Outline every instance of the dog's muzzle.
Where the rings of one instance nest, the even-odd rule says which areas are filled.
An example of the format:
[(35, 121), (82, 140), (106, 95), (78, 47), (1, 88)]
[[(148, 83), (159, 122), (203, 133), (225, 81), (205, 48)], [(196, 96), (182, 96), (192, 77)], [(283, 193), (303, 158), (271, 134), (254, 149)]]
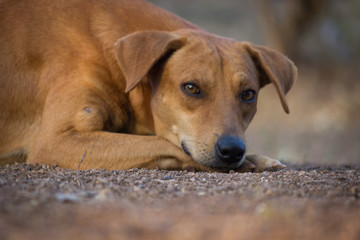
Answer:
[(239, 164), (240, 166), (242, 159), (243, 161), (244, 157), (246, 151), (246, 147), (244, 142), (241, 138), (228, 135), (225, 135), (220, 137), (215, 145), (215, 149), (216, 157), (222, 162), (228, 165), (232, 165)]

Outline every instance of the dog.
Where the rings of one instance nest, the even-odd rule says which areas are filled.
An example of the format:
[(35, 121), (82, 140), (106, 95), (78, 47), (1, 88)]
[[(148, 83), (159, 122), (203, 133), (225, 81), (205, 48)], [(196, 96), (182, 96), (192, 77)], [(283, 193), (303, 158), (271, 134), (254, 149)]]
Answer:
[(244, 132), (255, 114), (258, 93), (261, 88), (270, 83), (274, 85), (285, 112), (290, 112), (285, 97), (296, 79), (297, 70), (293, 62), (283, 55), (266, 47), (247, 42), (240, 42), (212, 34), (181, 18), (148, 2), (140, 0), (73, 0), (63, 1), (35, 0), (6, 0), (0, 2), (0, 111), (0, 163), (22, 162), (46, 164), (72, 169), (128, 169), (132, 168), (189, 169), (209, 171), (260, 171), (284, 168), (280, 162), (260, 155), (247, 156)]

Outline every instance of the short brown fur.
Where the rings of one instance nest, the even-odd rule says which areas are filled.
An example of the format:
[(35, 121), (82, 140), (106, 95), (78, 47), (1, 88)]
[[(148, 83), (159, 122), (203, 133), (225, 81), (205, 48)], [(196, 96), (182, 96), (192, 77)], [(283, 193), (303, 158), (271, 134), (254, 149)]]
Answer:
[[(296, 69), (293, 63), (281, 54), (267, 48), (214, 35), (160, 8), (141, 0), (89, 0), (49, 1), (45, 0), (27, 1), (23, 0), (13, 1), (4, 1), (0, 2), (0, 124), (0, 163), (10, 163), (18, 161), (56, 165), (66, 168), (76, 169), (82, 156), (87, 153), (80, 168), (127, 169), (135, 167), (174, 169), (194, 168), (199, 170), (228, 169), (233, 168), (218, 162), (214, 156), (213, 146), (219, 135), (229, 134), (244, 138), (244, 133), (256, 111), (256, 103), (246, 104), (239, 102), (239, 93), (246, 88), (257, 90), (269, 83), (274, 83), (284, 109), (288, 113), (285, 96), (295, 81)], [(240, 169), (255, 168), (259, 170), (269, 169), (275, 165), (281, 166), (280, 162), (250, 157)], [(205, 94), (200, 98), (186, 95), (181, 89), (181, 84), (191, 82), (199, 85)], [(181, 146), (185, 142), (191, 157), (184, 153)]]

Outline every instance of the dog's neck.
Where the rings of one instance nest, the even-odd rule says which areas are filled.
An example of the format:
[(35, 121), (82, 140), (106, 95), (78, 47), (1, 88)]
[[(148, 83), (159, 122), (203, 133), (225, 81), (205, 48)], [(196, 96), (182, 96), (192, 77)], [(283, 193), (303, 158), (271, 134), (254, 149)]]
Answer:
[(131, 105), (133, 117), (132, 126), (132, 134), (151, 135), (155, 135), (154, 124), (151, 108), (151, 89), (146, 81), (141, 83), (134, 89), (129, 93), (129, 100)]

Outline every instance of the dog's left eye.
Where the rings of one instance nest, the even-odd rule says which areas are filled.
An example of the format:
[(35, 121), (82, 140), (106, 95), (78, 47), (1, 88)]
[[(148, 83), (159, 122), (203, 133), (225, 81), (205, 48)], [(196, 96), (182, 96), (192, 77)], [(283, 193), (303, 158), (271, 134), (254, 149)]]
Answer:
[(251, 103), (255, 101), (256, 97), (256, 95), (255, 91), (251, 90), (247, 90), (243, 92), (242, 91), (241, 97), (243, 102)]
[(188, 94), (192, 95), (196, 95), (200, 94), (200, 89), (197, 85), (189, 83), (185, 84), (183, 84), (182, 87), (183, 91), (184, 91)]

